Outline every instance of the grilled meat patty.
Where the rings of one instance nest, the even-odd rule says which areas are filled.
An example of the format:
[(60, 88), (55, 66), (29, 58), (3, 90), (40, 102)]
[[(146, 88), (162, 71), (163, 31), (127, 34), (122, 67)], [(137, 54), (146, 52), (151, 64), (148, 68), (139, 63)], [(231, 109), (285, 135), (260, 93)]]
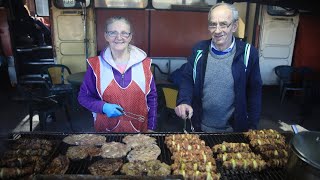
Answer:
[(125, 144), (118, 142), (110, 142), (102, 145), (101, 150), (101, 156), (104, 158), (118, 158), (126, 156), (126, 154), (132, 149)]
[(70, 135), (64, 138), (63, 141), (64, 142), (71, 145), (101, 145), (106, 142), (106, 137), (101, 135), (93, 134), (77, 134), (75, 135)]
[(97, 161), (90, 165), (88, 168), (91, 174), (95, 175), (104, 176), (109, 176), (116, 172), (122, 167), (123, 163), (122, 159), (104, 159)]

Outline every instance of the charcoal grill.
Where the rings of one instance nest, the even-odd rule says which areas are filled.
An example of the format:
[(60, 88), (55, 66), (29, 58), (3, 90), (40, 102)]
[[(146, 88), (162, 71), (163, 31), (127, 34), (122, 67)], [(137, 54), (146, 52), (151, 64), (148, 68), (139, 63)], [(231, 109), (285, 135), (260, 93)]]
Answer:
[[(287, 175), (285, 168), (268, 168), (259, 172), (254, 172), (241, 170), (239, 171), (231, 170), (227, 170), (223, 168), (221, 163), (217, 161), (217, 166), (218, 170), (221, 174), (221, 179), (242, 179), (246, 180), (251, 179), (264, 179), (273, 180), (286, 179)], [(59, 153), (65, 155), (67, 150), (70, 145), (62, 142), (63, 138), (72, 134), (60, 133), (30, 133), (25, 133), (11, 134), (8, 139), (14, 140), (18, 139), (22, 137), (37, 138), (44, 138), (50, 140), (60, 141), (58, 146), (52, 156), (52, 157), (56, 157)], [(225, 133), (221, 134), (201, 133), (190, 133), (193, 134), (198, 134), (201, 139), (205, 141), (207, 146), (212, 147), (216, 144), (220, 144), (224, 141), (229, 142), (240, 142), (249, 143), (249, 139), (245, 137), (242, 133)], [(70, 161), (69, 168), (66, 173), (69, 176), (78, 175), (82, 175), (78, 177), (80, 178), (90, 174), (87, 167), (98, 159), (95, 157), (90, 159), (88, 158), (83, 160), (75, 161)], [(154, 133), (150, 134), (147, 134), (157, 139), (157, 143), (161, 150), (161, 154), (158, 158), (159, 160), (168, 164), (172, 164), (173, 162), (171, 159), (171, 153), (164, 142), (165, 136), (179, 133)], [(107, 138), (107, 142), (115, 141), (120, 143), (124, 137), (128, 135), (133, 135), (128, 133), (116, 134), (94, 133), (96, 134), (103, 135)], [(286, 138), (287, 144), (292, 136), (292, 133), (282, 133)], [(173, 178), (164, 178), (167, 179), (180, 179), (174, 176)], [(119, 178), (124, 176), (118, 173)], [(39, 176), (41, 180), (44, 176), (42, 175)]]

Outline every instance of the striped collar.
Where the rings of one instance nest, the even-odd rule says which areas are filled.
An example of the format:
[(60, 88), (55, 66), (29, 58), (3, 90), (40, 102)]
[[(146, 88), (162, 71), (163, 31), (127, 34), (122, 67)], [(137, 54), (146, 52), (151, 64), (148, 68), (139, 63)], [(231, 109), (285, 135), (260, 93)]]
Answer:
[(212, 42), (211, 43), (211, 49), (214, 54), (219, 55), (223, 55), (229, 53), (233, 48), (235, 44), (235, 39), (233, 36), (233, 40), (230, 46), (226, 49), (222, 51), (218, 50)]

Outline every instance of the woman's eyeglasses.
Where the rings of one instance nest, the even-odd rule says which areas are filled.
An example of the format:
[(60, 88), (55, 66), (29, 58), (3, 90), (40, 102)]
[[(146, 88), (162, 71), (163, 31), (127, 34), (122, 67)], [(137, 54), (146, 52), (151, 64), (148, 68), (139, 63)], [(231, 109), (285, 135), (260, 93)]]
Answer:
[(123, 31), (120, 33), (119, 32), (115, 31), (107, 31), (106, 33), (109, 37), (114, 38), (118, 36), (120, 34), (120, 37), (125, 38), (129, 38), (131, 34), (132, 33)]

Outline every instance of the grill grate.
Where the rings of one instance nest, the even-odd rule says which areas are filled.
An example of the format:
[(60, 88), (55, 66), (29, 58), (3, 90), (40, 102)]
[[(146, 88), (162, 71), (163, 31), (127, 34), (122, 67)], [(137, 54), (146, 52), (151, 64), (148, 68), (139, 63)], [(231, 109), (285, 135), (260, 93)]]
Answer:
[[(221, 174), (221, 179), (236, 179), (251, 180), (260, 179), (273, 180), (285, 179), (287, 173), (284, 168), (268, 168), (259, 172), (255, 172), (240, 170), (242, 171), (227, 170), (222, 167), (222, 163), (217, 161), (217, 166), (218, 170)], [(55, 151), (51, 157), (55, 157), (60, 154), (65, 155), (69, 146), (72, 146), (62, 142), (63, 138), (72, 134), (58, 133), (24, 133), (20, 134), (12, 134), (11, 139), (15, 140), (21, 137), (31, 137), (44, 138), (49, 140), (53, 140), (61, 142), (55, 150)], [(197, 133), (190, 133), (193, 134), (199, 134), (201, 139), (205, 141), (207, 146), (211, 147), (224, 141), (229, 142), (239, 142), (249, 143), (249, 139), (248, 139), (241, 133), (229, 133), (219, 134)], [(101, 158), (97, 157), (93, 157), (92, 159), (87, 158), (87, 159), (75, 161), (70, 161), (69, 169), (67, 170), (66, 174), (71, 175), (79, 174), (86, 175), (90, 174), (88, 168), (92, 163)], [(174, 162), (171, 159), (171, 153), (164, 142), (166, 135), (170, 135), (167, 133), (155, 133), (151, 134), (147, 134), (157, 139), (157, 145), (161, 148), (161, 153), (158, 159), (163, 162), (170, 165)], [(114, 141), (121, 142), (124, 137), (132, 134), (105, 134), (99, 133), (100, 135), (104, 135), (108, 142)], [(291, 133), (282, 133), (286, 138), (286, 142), (288, 142), (292, 135)], [(125, 163), (128, 160), (124, 159)], [(117, 175), (120, 175), (119, 171)]]

